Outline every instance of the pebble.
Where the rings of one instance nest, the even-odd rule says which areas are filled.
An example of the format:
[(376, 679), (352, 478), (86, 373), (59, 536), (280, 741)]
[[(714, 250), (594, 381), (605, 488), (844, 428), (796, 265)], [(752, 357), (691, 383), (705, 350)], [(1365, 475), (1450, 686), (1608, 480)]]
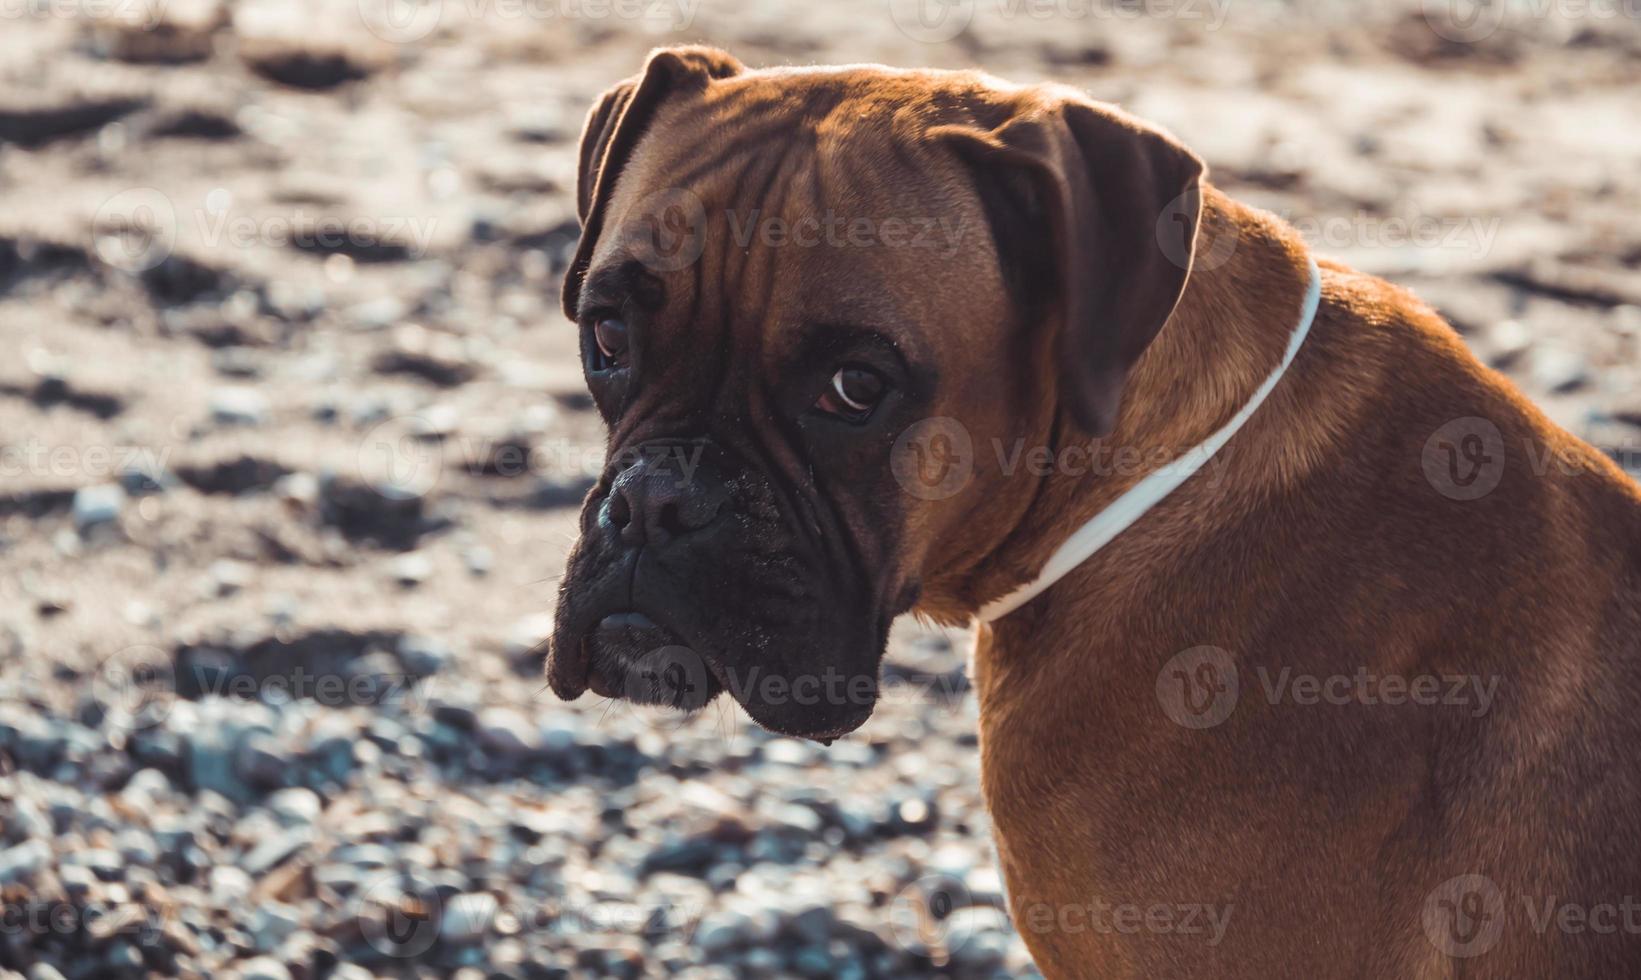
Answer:
[(241, 980), (292, 980), (292, 975), (289, 969), (277, 960), (269, 957), (255, 957), (241, 964), (234, 974)]
[(1488, 353), (1489, 364), (1498, 368), (1510, 367), (1532, 348), (1533, 337), (1527, 327), (1519, 321), (1511, 319), (1496, 321), (1487, 329), (1484, 346)]
[(423, 635), (408, 634), (399, 639), (395, 654), (406, 671), (417, 676), (433, 675), (442, 671), (454, 658), (454, 653), (450, 646), (439, 640)]
[[(257, 795), (257, 790), (246, 778), (247, 774), (242, 767), (245, 744), (258, 729), (246, 724), (244, 717), (236, 717), (231, 707), (224, 709), (220, 705), (203, 712), (202, 724), (188, 732), (186, 746), (188, 772), (194, 787), (213, 791), (235, 801), (248, 801)], [(178, 713), (174, 708), (167, 721), (178, 721)]]
[(306, 826), (282, 831), (260, 841), (241, 859), (240, 866), (252, 877), (260, 877), (291, 858), (311, 842), (313, 834)]
[(304, 926), (304, 917), (299, 909), (278, 901), (266, 900), (259, 903), (251, 918), (250, 933), (256, 948), (262, 952), (273, 952)]
[(481, 710), (475, 718), (475, 734), (480, 744), (491, 752), (514, 757), (526, 755), (533, 749), (532, 743), (536, 734), (534, 725), (518, 712), (504, 707), (492, 707)]
[(267, 397), (255, 388), (230, 386), (215, 390), (211, 395), (209, 404), (212, 420), (219, 425), (259, 426), (267, 421), (270, 409)]
[(391, 576), (398, 585), (405, 588), (414, 588), (425, 582), (433, 573), (433, 563), (428, 556), (419, 552), (411, 552), (394, 558), (391, 564)]
[(494, 896), (486, 893), (468, 893), (455, 896), (444, 904), (439, 927), (439, 937), (444, 941), (457, 944), (476, 942), (487, 935), (499, 909), (499, 902)]
[(346, 311), (347, 318), (357, 327), (364, 330), (377, 330), (396, 325), (405, 319), (409, 312), (405, 304), (394, 296), (383, 296), (356, 304)]
[(0, 852), (0, 885), (8, 885), (27, 881), (47, 865), (52, 856), (50, 847), (42, 840), (35, 839), (23, 842)]
[(305, 825), (313, 823), (319, 816), (322, 811), (322, 804), (318, 795), (311, 790), (303, 787), (292, 787), (280, 790), (270, 795), (267, 802), (268, 808), (287, 826)]
[(123, 487), (116, 483), (82, 487), (75, 491), (72, 506), (72, 517), (76, 528), (83, 533), (91, 528), (117, 520), (128, 497)]
[(250, 892), (254, 886), (252, 878), (244, 870), (231, 865), (219, 864), (211, 867), (208, 888), (213, 904), (225, 907), (236, 907)]
[(1575, 351), (1553, 346), (1541, 346), (1533, 351), (1530, 366), (1530, 376), (1536, 386), (1552, 393), (1562, 393), (1582, 387), (1589, 378), (1588, 364), (1582, 355)]

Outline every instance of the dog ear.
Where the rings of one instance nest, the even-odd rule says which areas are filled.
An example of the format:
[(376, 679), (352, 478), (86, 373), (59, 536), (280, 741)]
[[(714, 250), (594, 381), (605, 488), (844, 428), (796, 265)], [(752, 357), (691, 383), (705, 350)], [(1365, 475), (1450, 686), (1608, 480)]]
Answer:
[(739, 61), (723, 51), (701, 45), (654, 49), (638, 75), (620, 82), (605, 92), (589, 112), (580, 140), (577, 182), (577, 207), (582, 233), (561, 291), (561, 304), (566, 315), (574, 319), (577, 300), (603, 221), (605, 208), (619, 174), (657, 108), (669, 96), (684, 89), (702, 89), (709, 81), (730, 77), (745, 70)]
[(1122, 389), (1129, 371), (1171, 315), (1189, 277), (1201, 207), (1202, 161), (1167, 133), (1112, 107), (1055, 86), (1030, 89), (994, 129), (965, 125), (935, 127), (929, 135), (948, 141), (976, 167), (1006, 274), (1028, 293), (1048, 289), (1046, 305), (1061, 323), (1057, 344), (1063, 401), (1078, 425), (1095, 437), (1109, 434), (1116, 424)]

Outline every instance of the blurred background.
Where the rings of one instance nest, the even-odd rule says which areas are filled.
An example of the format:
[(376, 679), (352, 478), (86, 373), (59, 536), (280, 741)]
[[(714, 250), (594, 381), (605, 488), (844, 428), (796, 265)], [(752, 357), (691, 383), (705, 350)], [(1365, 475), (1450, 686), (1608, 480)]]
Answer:
[(1165, 124), (1208, 160), (1215, 183), (1294, 222), (1321, 252), (1412, 287), (1560, 422), (1641, 472), (1641, 0), (1278, 2), (1274, 0), (841, 0), (823, 3), (625, 0), (0, 0), (0, 977), (309, 977), (1024, 977), (1033, 973), (1004, 911), (979, 789), (965, 636), (901, 624), (887, 660), (885, 702), (867, 727), (829, 748), (766, 736), (722, 703), (687, 721), (593, 699), (563, 705), (544, 690), (540, 653), (578, 502), (600, 467), (603, 442), (556, 293), (577, 233), (572, 197), (577, 132), (589, 102), (661, 44), (708, 41), (752, 64), (855, 62), (982, 68), (1018, 81), (1060, 79)]

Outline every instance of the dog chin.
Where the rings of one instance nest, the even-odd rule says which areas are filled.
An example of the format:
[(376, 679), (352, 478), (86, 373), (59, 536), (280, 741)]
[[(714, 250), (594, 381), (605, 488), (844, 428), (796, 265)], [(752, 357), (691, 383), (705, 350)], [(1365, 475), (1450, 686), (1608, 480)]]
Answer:
[(681, 635), (643, 612), (618, 612), (605, 615), (584, 632), (565, 628), (556, 632), (547, 661), (548, 684), (559, 697), (572, 701), (587, 689), (600, 696), (690, 713), (700, 710), (719, 695), (727, 692), (754, 722), (772, 733), (828, 743), (858, 728), (872, 715), (879, 694), (876, 670), (851, 675), (834, 668), (814, 670), (774, 666), (755, 662), (749, 667), (731, 667), (721, 652), (686, 643)]

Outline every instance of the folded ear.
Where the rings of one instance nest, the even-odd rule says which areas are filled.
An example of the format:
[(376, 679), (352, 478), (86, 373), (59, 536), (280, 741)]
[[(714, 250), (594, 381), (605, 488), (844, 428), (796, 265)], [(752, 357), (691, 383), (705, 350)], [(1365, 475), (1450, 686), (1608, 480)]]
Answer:
[(603, 224), (604, 210), (619, 174), (657, 108), (669, 96), (681, 90), (703, 88), (709, 81), (734, 76), (745, 69), (740, 62), (725, 52), (701, 45), (654, 49), (639, 74), (621, 82), (605, 92), (589, 112), (580, 140), (577, 185), (577, 206), (582, 232), (561, 292), (562, 309), (573, 319), (581, 285)]
[(1061, 398), (1076, 422), (1092, 436), (1108, 435), (1115, 425), (1126, 375), (1174, 311), (1190, 273), (1201, 206), (1203, 163), (1172, 136), (1117, 109), (1054, 86), (1028, 90), (996, 128), (962, 125), (937, 127), (930, 136), (947, 140), (975, 166), (1006, 272), (1029, 289), (1047, 289), (1046, 311), (1058, 319)]

